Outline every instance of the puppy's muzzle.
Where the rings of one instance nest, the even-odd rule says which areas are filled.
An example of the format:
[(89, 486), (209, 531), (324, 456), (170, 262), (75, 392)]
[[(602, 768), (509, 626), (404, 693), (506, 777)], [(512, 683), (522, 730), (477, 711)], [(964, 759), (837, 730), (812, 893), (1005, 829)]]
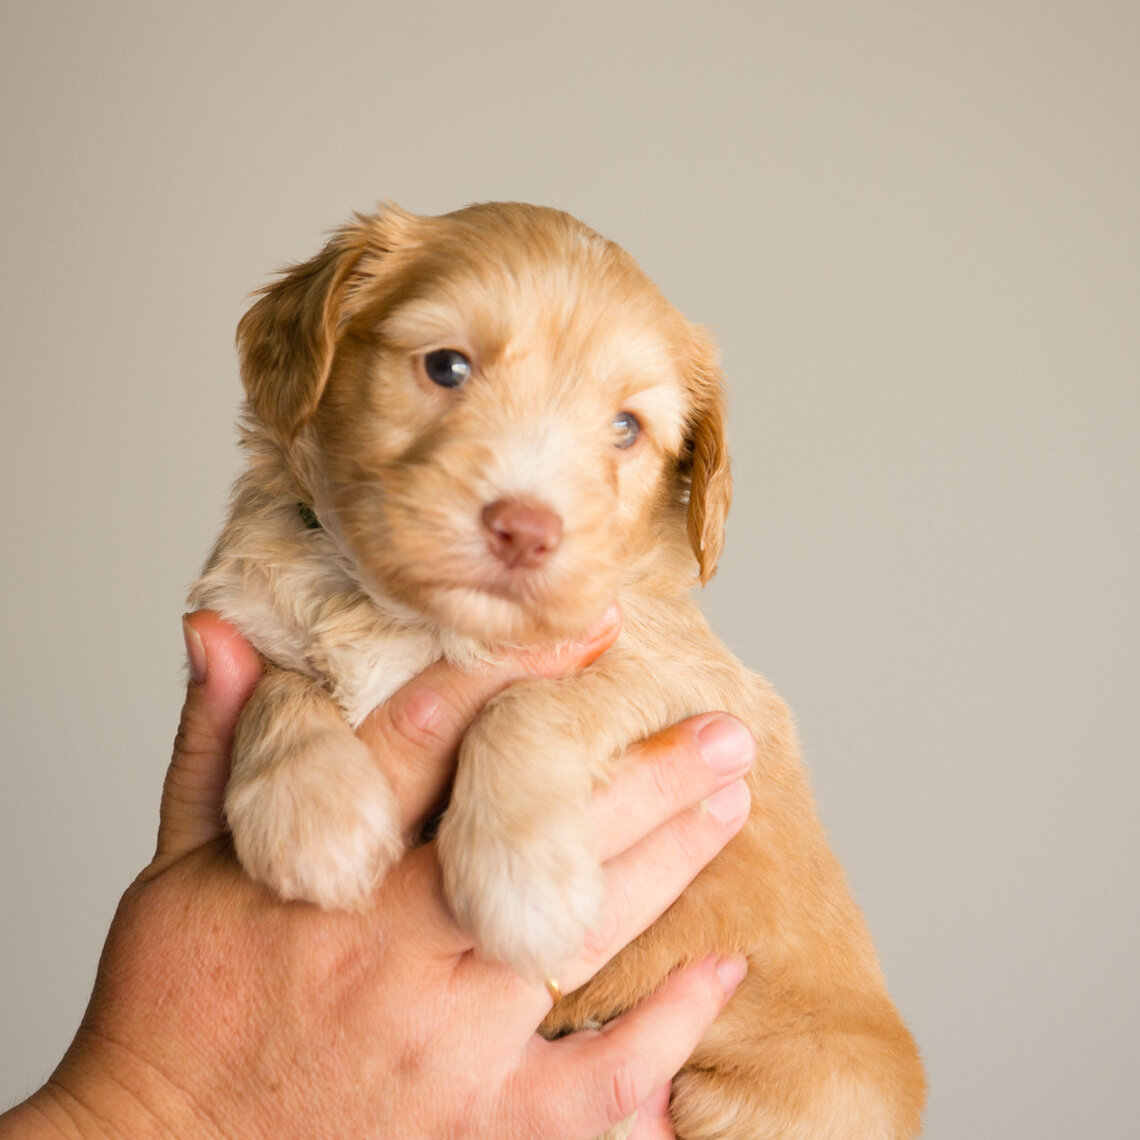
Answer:
[(500, 499), (486, 506), (483, 511), (482, 518), (489, 548), (495, 557), (507, 567), (513, 569), (536, 569), (542, 567), (559, 547), (562, 539), (562, 520), (556, 513), (544, 506), (515, 499)]

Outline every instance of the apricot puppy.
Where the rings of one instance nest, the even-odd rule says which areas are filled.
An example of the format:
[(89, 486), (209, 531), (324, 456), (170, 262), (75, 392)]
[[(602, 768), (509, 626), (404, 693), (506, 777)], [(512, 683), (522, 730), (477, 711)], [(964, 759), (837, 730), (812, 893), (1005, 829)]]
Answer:
[(680, 1138), (897, 1138), (917, 1135), (925, 1084), (914, 1044), (888, 997), (869, 936), (817, 820), (787, 711), (765, 682), (741, 666), (709, 630), (688, 592), (715, 571), (730, 494), (722, 380), (709, 338), (672, 308), (626, 253), (564, 213), (517, 204), (485, 204), (431, 219), (388, 208), (344, 226), (318, 255), (269, 286), (241, 321), (237, 335), (248, 402), (243, 441), (249, 459), (228, 520), (190, 603), (214, 608), (244, 632), (271, 664), (239, 723), (225, 810), (245, 869), (281, 896), (335, 908), (361, 905), (402, 847), (392, 793), (352, 729), (396, 688), (441, 655), (473, 666), (498, 647), (580, 634), (617, 598), (624, 614), (620, 640), (588, 669), (563, 680), (523, 680), (492, 701), (466, 735), (438, 843), (450, 902), (482, 951), (533, 977), (556, 976), (597, 918), (603, 884), (585, 813), (592, 786), (608, 778), (627, 744), (695, 712), (725, 709), (748, 723), (757, 741), (750, 822), (668, 913), (589, 983), (557, 1004), (544, 1027), (551, 1034), (610, 1019), (648, 995), (671, 969), (715, 951), (748, 955), (749, 976), (674, 1084), (672, 1115)]

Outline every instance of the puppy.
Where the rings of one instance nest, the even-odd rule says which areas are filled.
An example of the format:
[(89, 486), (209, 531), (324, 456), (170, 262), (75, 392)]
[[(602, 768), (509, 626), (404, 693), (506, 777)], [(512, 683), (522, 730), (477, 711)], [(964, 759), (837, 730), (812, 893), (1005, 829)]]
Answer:
[(243, 442), (250, 462), (237, 485), (231, 514), (190, 603), (215, 609), (242, 630), (270, 663), (239, 723), (225, 808), (241, 864), (280, 896), (335, 908), (361, 906), (402, 845), (392, 792), (352, 729), (403, 682), (441, 656), (473, 667), (499, 646), (560, 639), (583, 632), (616, 597), (624, 619), (619, 641), (589, 668), (562, 680), (525, 679), (493, 699), (467, 733), (437, 842), (450, 903), (482, 951), (537, 979), (556, 975), (597, 919), (603, 885), (585, 814), (592, 787), (610, 778), (626, 745), (696, 712), (725, 709), (748, 723), (757, 743), (750, 822), (668, 912), (589, 983), (556, 1005), (543, 1029), (551, 1035), (610, 1019), (645, 998), (672, 969), (716, 951), (747, 955), (749, 975), (673, 1085), (672, 1115), (680, 1138), (897, 1138), (917, 1135), (925, 1085), (914, 1043), (888, 997), (868, 933), (817, 819), (788, 712), (765, 682), (743, 668), (709, 630), (688, 592), (715, 571), (730, 494), (722, 380), (709, 338), (673, 309), (625, 252), (564, 213), (518, 204), (482, 204), (440, 217), (417, 217), (392, 207), (344, 226), (318, 255), (268, 286), (239, 324), (238, 345), (248, 403)]

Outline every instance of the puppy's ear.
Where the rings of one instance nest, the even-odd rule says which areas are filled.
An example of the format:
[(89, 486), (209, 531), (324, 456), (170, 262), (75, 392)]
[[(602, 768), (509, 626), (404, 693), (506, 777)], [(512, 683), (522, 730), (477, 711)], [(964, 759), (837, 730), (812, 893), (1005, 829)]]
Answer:
[(368, 232), (362, 220), (339, 231), (319, 254), (310, 260), (285, 271), (279, 279), (261, 290), (260, 297), (239, 322), (237, 336), (242, 378), (250, 404), (259, 418), (285, 441), (292, 441), (314, 413), (325, 386), (333, 358), (346, 295), (353, 272), (368, 245)]
[(714, 344), (704, 331), (694, 327), (691, 331), (686, 378), (689, 388), (691, 403), (688, 442), (690, 484), (687, 523), (690, 542), (698, 561), (702, 585), (707, 583), (715, 572), (724, 545), (724, 527), (732, 496), (732, 486), (725, 425), (726, 415), (725, 385)]

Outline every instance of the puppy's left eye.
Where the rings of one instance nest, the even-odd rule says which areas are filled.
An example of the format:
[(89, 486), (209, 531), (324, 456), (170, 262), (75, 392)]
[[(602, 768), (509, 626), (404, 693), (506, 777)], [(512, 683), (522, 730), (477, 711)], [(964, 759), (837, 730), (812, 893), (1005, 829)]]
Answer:
[(621, 412), (614, 419), (612, 425), (615, 435), (615, 446), (621, 449), (629, 448), (636, 442), (640, 434), (641, 428), (639, 420), (632, 412)]
[(442, 387), (454, 389), (462, 385), (471, 376), (472, 366), (467, 357), (457, 350), (451, 349), (440, 349), (427, 353), (422, 359), (423, 369), (430, 381)]

